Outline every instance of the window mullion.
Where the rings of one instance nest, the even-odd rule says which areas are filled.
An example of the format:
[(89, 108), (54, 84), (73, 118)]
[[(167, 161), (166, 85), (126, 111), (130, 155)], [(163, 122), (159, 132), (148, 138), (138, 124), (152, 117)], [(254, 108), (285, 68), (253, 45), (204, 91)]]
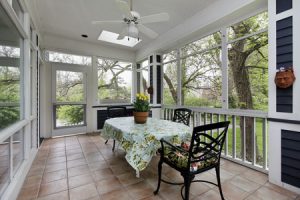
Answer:
[(227, 28), (223, 28), (221, 29), (222, 41), (221, 49), (222, 51), (222, 88), (222, 108), (224, 109), (228, 109), (228, 52), (227, 43), (228, 39)]
[(181, 62), (180, 55), (181, 53), (179, 48), (177, 51), (177, 105), (180, 106), (182, 105), (182, 96), (181, 98), (182, 94), (182, 75)]

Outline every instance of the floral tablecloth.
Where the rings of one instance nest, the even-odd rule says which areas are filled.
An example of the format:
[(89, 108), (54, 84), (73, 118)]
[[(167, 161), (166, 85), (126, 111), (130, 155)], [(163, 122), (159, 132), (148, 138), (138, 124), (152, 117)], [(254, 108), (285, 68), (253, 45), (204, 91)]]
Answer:
[(106, 120), (101, 135), (106, 139), (112, 138), (118, 141), (123, 148), (127, 152), (125, 157), (128, 162), (135, 170), (140, 171), (144, 170), (147, 166), (151, 160), (153, 155), (155, 155), (157, 150), (160, 146), (160, 139), (163, 138), (168, 141), (172, 143), (179, 144), (183, 141), (189, 140), (191, 137), (192, 129), (184, 124), (176, 123), (171, 121), (149, 118), (145, 124), (138, 124), (134, 123), (133, 117), (124, 117), (120, 118), (113, 118)]

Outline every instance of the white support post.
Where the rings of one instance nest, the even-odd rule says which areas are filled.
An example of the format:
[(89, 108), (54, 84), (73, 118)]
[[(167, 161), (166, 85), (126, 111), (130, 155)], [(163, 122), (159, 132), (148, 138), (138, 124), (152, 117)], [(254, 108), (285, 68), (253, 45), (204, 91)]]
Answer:
[[(162, 99), (163, 92), (162, 94), (163, 88), (162, 90), (163, 78), (163, 73), (161, 59), (161, 55), (156, 53), (154, 53), (149, 57), (150, 59), (152, 55), (152, 63), (151, 63), (149, 58), (149, 63), (150, 69), (152, 66), (152, 82), (153, 92), (152, 99), (153, 97), (152, 106), (160, 106), (162, 102), (161, 100), (159, 103), (158, 99), (159, 95), (158, 94), (158, 89), (160, 89), (160, 96)], [(156, 108), (152, 108), (152, 117), (156, 118), (160, 118), (160, 108), (158, 107)], [(160, 76), (158, 78), (158, 70), (160, 70), (161, 70)], [(160, 56), (160, 61), (157, 60), (158, 56)], [(158, 82), (160, 79), (161, 85), (158, 84)], [(158, 69), (158, 66), (160, 66), (160, 68)], [(159, 86), (160, 88), (157, 87)], [(151, 78), (151, 75), (150, 76)]]
[(182, 105), (182, 71), (181, 66), (180, 53), (181, 55), (180, 49), (177, 49), (177, 57), (176, 55), (177, 59), (177, 105), (180, 106)]
[(158, 79), (157, 74), (157, 67), (156, 54), (151, 55), (153, 56), (152, 71), (153, 75), (152, 73), (153, 81), (153, 105), (157, 105), (157, 77)]
[[(98, 75), (97, 66), (97, 57), (93, 56), (92, 59), (92, 66), (87, 66), (86, 77), (90, 77), (92, 78), (87, 78), (86, 82), (86, 114), (87, 131), (88, 133), (93, 132), (97, 130), (97, 119), (97, 113), (96, 109), (93, 109), (92, 106), (98, 104), (98, 87), (97, 80), (98, 82), (97, 73)], [(87, 88), (91, 88), (89, 91)]]
[(137, 63), (133, 63), (132, 66), (132, 83), (131, 98), (131, 102), (133, 102), (135, 97), (135, 93), (136, 94), (141, 91), (137, 91), (137, 84), (139, 84), (142, 82), (138, 83), (137, 82)]
[(226, 27), (221, 29), (221, 34), (222, 42), (221, 47), (222, 45), (222, 108), (224, 109), (228, 109), (228, 54), (227, 43), (228, 39), (227, 34), (227, 29)]
[[(30, 87), (31, 83), (31, 77), (32, 79), (30, 72), (31, 64), (30, 60), (31, 56), (30, 46), (31, 48), (30, 41), (30, 37), (24, 39), (23, 46), (23, 58), (21, 59), (23, 63), (23, 86), (22, 84), (23, 91), (22, 98), (21, 96), (22, 102), (23, 107), (24, 105), (24, 111), (23, 115), (24, 119), (28, 120), (29, 122), (25, 127), (23, 132), (24, 136), (23, 135), (24, 141), (23, 139), (24, 147), (24, 159), (28, 159), (30, 155), (29, 154), (29, 153), (31, 149), (31, 119), (30, 121), (31, 115), (31, 104), (33, 103), (31, 98), (31, 92), (32, 88)], [(30, 35), (30, 17), (28, 13), (24, 13), (24, 23), (25, 31), (27, 35)]]

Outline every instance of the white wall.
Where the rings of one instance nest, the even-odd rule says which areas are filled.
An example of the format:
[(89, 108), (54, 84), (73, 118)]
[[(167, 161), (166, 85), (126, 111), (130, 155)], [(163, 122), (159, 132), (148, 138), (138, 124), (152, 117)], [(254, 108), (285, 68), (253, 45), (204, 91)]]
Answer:
[(52, 133), (52, 106), (51, 85), (51, 66), (50, 64), (45, 62), (40, 67), (40, 136), (46, 138), (51, 137)]

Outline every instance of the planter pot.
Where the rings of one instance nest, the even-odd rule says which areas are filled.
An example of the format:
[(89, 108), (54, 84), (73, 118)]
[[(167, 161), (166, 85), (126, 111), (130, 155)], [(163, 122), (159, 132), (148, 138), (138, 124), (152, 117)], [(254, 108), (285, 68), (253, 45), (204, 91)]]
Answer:
[(150, 112), (135, 112), (134, 110), (133, 114), (135, 123), (139, 124), (143, 124), (146, 123), (149, 113)]

